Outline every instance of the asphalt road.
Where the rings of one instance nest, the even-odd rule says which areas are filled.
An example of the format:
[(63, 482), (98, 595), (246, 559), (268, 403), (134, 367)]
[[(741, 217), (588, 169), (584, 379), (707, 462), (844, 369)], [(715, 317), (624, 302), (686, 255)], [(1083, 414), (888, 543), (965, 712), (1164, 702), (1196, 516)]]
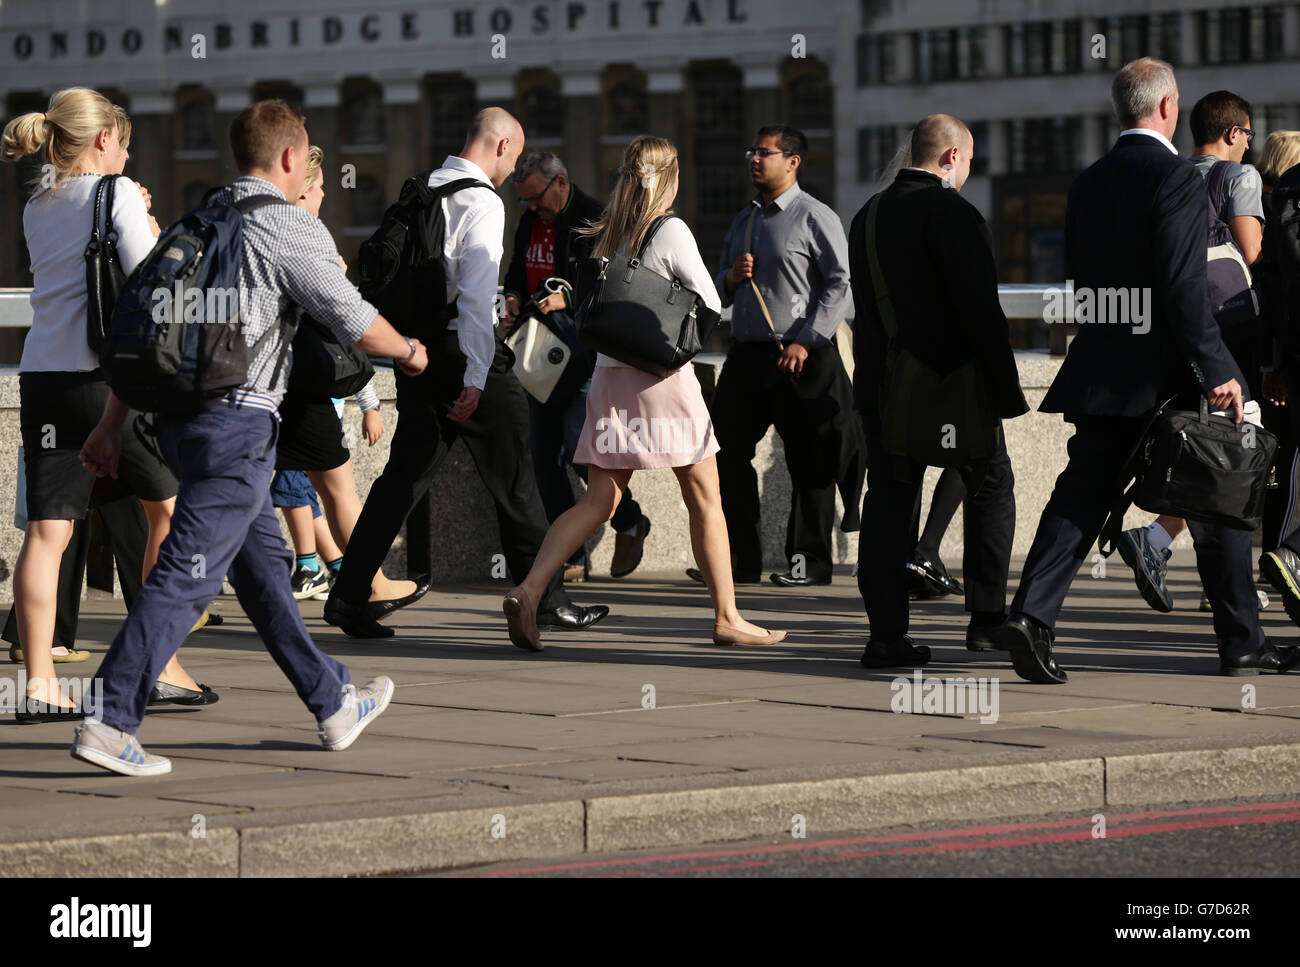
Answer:
[(732, 843), (713, 846), (598, 855), (494, 865), (433, 875), (480, 877), (1173, 877), (1241, 878), (1296, 876), (1300, 869), (1300, 799), (1253, 801), (1180, 804), (1161, 808), (1116, 809), (1097, 815), (1048, 815), (976, 822), (933, 824), (857, 833)]

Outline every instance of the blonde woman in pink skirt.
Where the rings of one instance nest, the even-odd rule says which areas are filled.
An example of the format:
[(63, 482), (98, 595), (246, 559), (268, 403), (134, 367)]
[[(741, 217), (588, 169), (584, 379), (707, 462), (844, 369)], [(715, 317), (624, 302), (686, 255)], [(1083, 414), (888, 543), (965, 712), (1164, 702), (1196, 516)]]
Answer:
[[(709, 590), (715, 612), (713, 642), (719, 645), (770, 645), (785, 639), (785, 631), (768, 631), (744, 620), (736, 607), (726, 525), (721, 506), (715, 455), (719, 448), (693, 367), (689, 364), (662, 379), (601, 354), (598, 358), (587, 399), (586, 420), (574, 461), (589, 466), (588, 487), (581, 501), (553, 522), (527, 578), (503, 599), (511, 642), (527, 651), (543, 650), (536, 622), (537, 604), (553, 574), (592, 533), (610, 519), (635, 470), (671, 467), (677, 476), (689, 516), (693, 551)], [(612, 258), (618, 252), (636, 252), (654, 219), (669, 212), (678, 190), (678, 158), (673, 144), (661, 138), (641, 137), (629, 144), (603, 219), (588, 230), (597, 237), (593, 255)], [(720, 299), (691, 232), (681, 218), (664, 221), (647, 248), (641, 264), (699, 294), (710, 309), (720, 311)]]

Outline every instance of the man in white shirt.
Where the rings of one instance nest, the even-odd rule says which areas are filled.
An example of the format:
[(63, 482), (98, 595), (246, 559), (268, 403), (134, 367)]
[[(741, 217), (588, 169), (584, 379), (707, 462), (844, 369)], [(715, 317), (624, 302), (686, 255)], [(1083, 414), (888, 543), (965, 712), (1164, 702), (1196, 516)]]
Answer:
[[(462, 437), (495, 504), (503, 551), (512, 580), (519, 581), (527, 574), (546, 534), (546, 520), (531, 462), (525, 393), (512, 372), (513, 357), (497, 333), (495, 302), (505, 223), (503, 203), (495, 191), (512, 174), (525, 138), (517, 119), (499, 107), (480, 110), (471, 125), (464, 148), (428, 176), (430, 189), (467, 177), (478, 183), (449, 193), (441, 199), (445, 224), (443, 263), (447, 284), (447, 302), (456, 309), (439, 344), (432, 344), (429, 369), (415, 378), (396, 373), (398, 419), (385, 469), (372, 486), (345, 553), (340, 573), (325, 607), (324, 618), (353, 637), (376, 638), (394, 634), (377, 619), (424, 596), (431, 584), (427, 574), (407, 598), (371, 601), (371, 581), (416, 502), (428, 491), (433, 475), (457, 437)], [(588, 627), (609, 613), (606, 607), (577, 607), (565, 595), (558, 572), (540, 603), (538, 621), (541, 627), (579, 629)]]

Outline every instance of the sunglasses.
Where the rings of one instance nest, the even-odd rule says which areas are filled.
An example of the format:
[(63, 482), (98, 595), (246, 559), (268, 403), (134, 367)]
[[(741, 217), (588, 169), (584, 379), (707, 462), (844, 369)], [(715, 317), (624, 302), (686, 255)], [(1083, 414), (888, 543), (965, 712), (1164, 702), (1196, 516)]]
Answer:
[(756, 149), (752, 148), (745, 151), (745, 160), (751, 160), (756, 156), (764, 158), (778, 154), (789, 156), (791, 152), (785, 152), (778, 149), (770, 149), (766, 148)]

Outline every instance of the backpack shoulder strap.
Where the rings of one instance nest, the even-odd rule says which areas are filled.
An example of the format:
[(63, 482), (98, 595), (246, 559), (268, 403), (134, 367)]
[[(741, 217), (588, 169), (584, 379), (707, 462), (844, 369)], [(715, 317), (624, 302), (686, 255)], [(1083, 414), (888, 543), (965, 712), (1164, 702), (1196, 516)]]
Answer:
[(431, 188), (427, 187), (427, 174), (423, 179), (423, 184), (434, 197), (441, 198), (466, 188), (473, 187), (490, 188), (495, 192), (495, 189), (479, 179), (470, 177), (457, 179)]
[(1211, 233), (1218, 231), (1221, 224), (1226, 227), (1227, 223), (1223, 215), (1227, 199), (1227, 181), (1231, 163), (1225, 160), (1219, 160), (1212, 167), (1205, 180), (1206, 194), (1209, 208), (1208, 217)]
[(273, 195), (263, 194), (251, 195), (233, 202), (233, 206), (243, 215), (267, 206), (279, 204), (284, 205), (291, 205), (291, 202)]

